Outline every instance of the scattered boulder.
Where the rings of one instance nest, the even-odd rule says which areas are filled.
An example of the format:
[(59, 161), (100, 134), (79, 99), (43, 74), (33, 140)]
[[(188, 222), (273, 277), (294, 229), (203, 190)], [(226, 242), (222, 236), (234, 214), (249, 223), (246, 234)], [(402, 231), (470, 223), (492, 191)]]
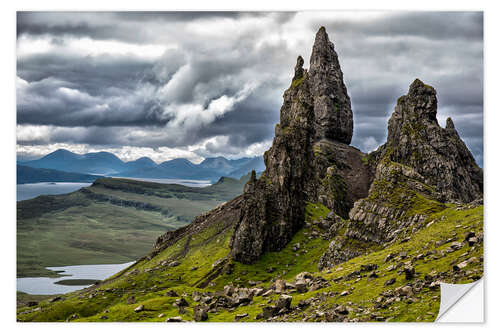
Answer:
[(410, 280), (414, 278), (415, 276), (415, 270), (413, 266), (411, 265), (407, 265), (404, 267), (404, 271), (406, 280)]
[(438, 289), (440, 286), (440, 281), (433, 281), (429, 286), (430, 289), (433, 290)]
[(404, 243), (408, 242), (411, 238), (410, 237), (406, 237), (406, 238), (401, 239), (400, 243)]
[(233, 297), (234, 305), (239, 305), (246, 304), (250, 303), (253, 297), (253, 294), (249, 289), (245, 288), (240, 288), (234, 293)]
[(384, 285), (386, 286), (394, 284), (396, 281), (396, 279), (395, 278), (391, 278), (389, 279), (386, 281), (385, 281)]
[(208, 309), (206, 307), (196, 306), (195, 306), (193, 310), (193, 319), (198, 322), (208, 320), (208, 312), (207, 314)]
[(476, 236), (474, 232), (466, 232), (464, 239), (464, 241), (469, 241), (469, 239)]
[(135, 311), (136, 313), (144, 311), (144, 305), (140, 304), (142, 305), (140, 305), (134, 309), (134, 313)]
[(248, 313), (241, 313), (243, 314), (239, 314), (235, 315), (235, 321), (238, 321), (244, 318), (248, 317)]
[(402, 286), (395, 289), (394, 288), (394, 293), (399, 296), (412, 296), (413, 294), (413, 290), (411, 286), (405, 285), (407, 286)]
[(179, 297), (179, 296), (174, 290), (170, 290), (166, 292), (165, 295), (167, 297)]
[(277, 315), (280, 309), (275, 306), (267, 306), (262, 308), (263, 312), (262, 311), (262, 316), (264, 319), (268, 319), (273, 317)]
[(342, 315), (347, 315), (349, 312), (346, 306), (344, 305), (340, 305), (335, 308), (335, 312)]
[(224, 286), (224, 295), (228, 296), (232, 296), (234, 292), (234, 286), (231, 284), (227, 284), (229, 285)]
[(467, 241), (468, 245), (471, 246), (475, 245), (478, 241), (479, 241), (477, 237), (470, 237)]
[(262, 294), (263, 297), (267, 297), (271, 295), (272, 293), (273, 295), (273, 291), (274, 290), (270, 289), (268, 290)]
[(199, 293), (195, 291), (192, 294), (193, 301), (198, 302), (201, 300), (202, 295)]
[(281, 280), (276, 280), (275, 285), (275, 292), (277, 293), (281, 293), (285, 292), (286, 288), (286, 282), (287, 281), (279, 279)]
[(182, 318), (179, 316), (175, 316), (177, 317), (171, 317), (166, 319), (165, 321), (168, 322), (182, 322)]
[(288, 295), (281, 295), (276, 302), (276, 307), (280, 309), (290, 309), (291, 304), (292, 300), (292, 296)]
[(262, 296), (264, 293), (264, 289), (260, 288), (253, 288), (252, 291), (253, 295), (258, 296)]
[(343, 320), (343, 317), (341, 317), (334, 311), (336, 310), (332, 310), (324, 313), (324, 315), (325, 321), (330, 322), (339, 322)]
[(302, 293), (306, 293), (308, 291), (308, 287), (307, 283), (303, 280), (299, 280), (295, 282), (295, 287), (297, 291), (297, 292)]
[(370, 263), (372, 264), (361, 265), (360, 270), (362, 272), (367, 272), (376, 270), (378, 267), (378, 265), (374, 263)]
[(184, 307), (189, 306), (189, 303), (183, 298), (178, 298), (180, 299), (176, 299), (176, 300), (173, 305), (173, 306), (177, 307), (181, 308), (179, 307)]
[(295, 278), (297, 280), (301, 280), (312, 279), (313, 277), (314, 276), (310, 273), (308, 272), (302, 272), (298, 274), (297, 274)]
[(230, 308), (234, 306), (234, 302), (233, 299), (227, 296), (223, 295), (218, 295), (220, 296), (216, 296), (210, 304), (210, 306), (209, 304), (210, 309), (224, 308)]
[(127, 304), (132, 304), (136, 303), (136, 301), (135, 296), (131, 296), (127, 298)]
[(175, 267), (180, 265), (180, 262), (178, 261), (174, 261), (172, 262), (167, 266), (170, 267)]

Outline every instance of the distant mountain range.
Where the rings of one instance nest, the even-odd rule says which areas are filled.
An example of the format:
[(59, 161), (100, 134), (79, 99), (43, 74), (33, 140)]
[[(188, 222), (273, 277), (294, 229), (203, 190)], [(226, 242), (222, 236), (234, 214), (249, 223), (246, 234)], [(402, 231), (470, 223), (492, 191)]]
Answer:
[[(195, 164), (186, 159), (178, 158), (158, 164), (146, 156), (130, 162), (124, 162), (112, 153), (104, 152), (77, 154), (64, 149), (59, 149), (37, 160), (18, 162), (18, 165), (35, 169), (18, 169), (18, 180), (31, 178), (38, 179), (35, 175), (36, 169), (46, 169), (42, 173), (47, 174), (47, 169), (69, 173), (77, 173), (76, 178), (92, 175), (112, 176), (117, 177), (148, 178), (194, 179), (199, 180), (204, 179), (215, 181), (224, 176), (235, 178), (239, 178), (253, 170), (260, 172), (265, 169), (263, 157), (245, 158), (231, 160), (223, 157), (206, 158), (199, 164)], [(43, 180), (38, 181), (57, 181), (57, 180)]]

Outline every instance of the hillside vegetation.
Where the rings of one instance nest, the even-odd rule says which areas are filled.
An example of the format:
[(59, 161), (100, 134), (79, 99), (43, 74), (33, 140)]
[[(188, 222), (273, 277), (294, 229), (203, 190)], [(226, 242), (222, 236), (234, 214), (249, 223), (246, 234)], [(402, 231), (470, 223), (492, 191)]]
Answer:
[[(318, 271), (318, 258), (330, 246), (320, 222), (330, 211), (320, 204), (308, 204), (305, 225), (283, 251), (266, 253), (256, 263), (247, 265), (236, 262), (227, 262), (230, 249), (228, 243), (233, 230), (224, 223), (214, 223), (194, 236), (185, 236), (149, 260), (146, 258), (97, 286), (65, 295), (62, 300), (53, 302), (46, 300), (30, 307), (22, 306), (18, 308), (18, 321), (164, 321), (179, 316), (183, 321), (197, 319), (195, 313), (206, 308), (206, 321), (282, 321), (323, 321), (327, 320), (382, 321), (433, 321), (439, 311), (439, 285), (433, 282), (466, 283), (479, 279), (482, 275), (483, 248), (482, 241), (470, 245), (465, 239), (472, 233), (482, 235), (483, 206), (450, 205), (428, 217), (422, 227), (410, 240), (402, 239), (386, 247), (372, 246), (366, 254), (347, 261), (331, 269)], [(289, 306), (279, 308), (288, 296), (292, 299)], [(410, 265), (415, 272), (409, 275), (405, 269)]]
[(147, 253), (158, 236), (166, 231), (176, 229), (187, 224), (196, 216), (240, 194), (247, 177), (239, 180), (228, 178), (221, 178), (218, 183), (204, 188), (196, 188), (173, 184), (158, 184), (125, 179), (105, 178), (96, 180), (93, 185), (69, 194), (42, 196), (17, 203), (17, 277), (34, 276), (53, 276), (57, 274), (43, 267), (84, 264), (120, 263), (135, 260)]

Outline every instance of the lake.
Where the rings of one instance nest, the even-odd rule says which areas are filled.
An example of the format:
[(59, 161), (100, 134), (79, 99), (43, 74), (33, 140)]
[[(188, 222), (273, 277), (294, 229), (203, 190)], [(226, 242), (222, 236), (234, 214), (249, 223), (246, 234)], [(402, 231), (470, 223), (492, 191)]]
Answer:
[[(17, 201), (32, 199), (40, 195), (52, 195), (70, 193), (76, 191), (81, 188), (89, 186), (93, 183), (56, 182), (58, 183), (48, 182), (42, 182), (40, 183), (18, 184), (17, 187)], [(210, 181), (206, 180), (197, 180), (175, 179), (155, 179), (143, 178), (121, 177), (122, 178), (131, 179), (141, 181), (152, 182), (166, 184), (178, 184), (191, 187), (203, 187), (211, 185)]]
[(40, 195), (52, 195), (70, 193), (76, 191), (82, 187), (86, 187), (91, 185), (91, 183), (83, 183), (63, 182), (53, 183), (47, 182), (38, 183), (20, 184), (17, 185), (17, 201), (25, 200), (34, 198)]
[(83, 285), (69, 285), (55, 284), (58, 282), (66, 280), (70, 281), (79, 279), (86, 280), (103, 280), (117, 273), (135, 262), (127, 262), (129, 263), (117, 264), (83, 265), (55, 267), (46, 267), (47, 269), (59, 272), (64, 275), (69, 275), (55, 278), (41, 277), (37, 277), (17, 278), (17, 291), (25, 292), (30, 294), (43, 295), (57, 294), (70, 292), (88, 287), (93, 284)]

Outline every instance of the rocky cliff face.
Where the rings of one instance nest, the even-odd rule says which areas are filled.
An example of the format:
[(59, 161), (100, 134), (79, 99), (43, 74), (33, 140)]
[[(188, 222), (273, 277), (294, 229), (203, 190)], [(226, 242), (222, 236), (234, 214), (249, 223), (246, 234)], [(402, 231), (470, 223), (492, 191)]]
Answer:
[(483, 190), (483, 179), (482, 170), (476, 164), (472, 155), (460, 138), (449, 117), (445, 128), (441, 128), (436, 120), (437, 106), (436, 90), (417, 79), (410, 86), (408, 94), (399, 98), (388, 125), (388, 142), (371, 154), (369, 159), (376, 169), (375, 179), (371, 185), (368, 196), (357, 201), (350, 211), (345, 233), (333, 240), (329, 248), (320, 259), (319, 269), (330, 267), (358, 255), (360, 244), (354, 248), (347, 246), (354, 240), (365, 244), (386, 245), (411, 236), (416, 231), (424, 227), (428, 216), (445, 208), (443, 202), (455, 201), (468, 203), (474, 200), (481, 201)]
[(483, 174), (482, 169), (478, 167), (472, 155), (458, 134), (450, 117), (445, 128), (441, 128), (436, 120), (437, 106), (436, 90), (417, 79), (411, 84), (408, 94), (399, 98), (394, 112), (389, 121), (387, 143), (379, 149), (379, 155), (387, 154), (390, 160), (407, 165), (415, 169), (424, 179), (425, 184), (436, 187), (436, 191), (443, 195), (443, 200), (453, 200), (461, 202), (470, 202), (482, 196), (483, 188)]
[(304, 209), (306, 201), (320, 201), (340, 215), (346, 216), (355, 200), (366, 196), (371, 180), (371, 169), (362, 162), (364, 154), (352, 147), (348, 146), (352, 138), (353, 122), (350, 100), (343, 80), (343, 76), (333, 44), (329, 40), (323, 26), (317, 33), (310, 61), (311, 66), (309, 72), (303, 68), (303, 59), (299, 56), (290, 88), (285, 91), (283, 105), (280, 111), (280, 123), (276, 127), (273, 145), (264, 155), (266, 170), (259, 179), (251, 179), (244, 192), (244, 202), (231, 244), (233, 257), (238, 261), (251, 262), (257, 259), (263, 252), (281, 250), (304, 224)]

